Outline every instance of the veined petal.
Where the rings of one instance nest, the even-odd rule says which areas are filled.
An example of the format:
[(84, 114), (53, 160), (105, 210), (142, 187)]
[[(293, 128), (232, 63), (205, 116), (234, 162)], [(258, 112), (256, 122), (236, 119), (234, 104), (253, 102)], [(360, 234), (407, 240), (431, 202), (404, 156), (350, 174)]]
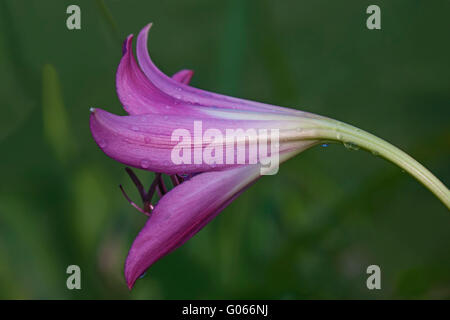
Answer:
[[(168, 95), (155, 86), (143, 73), (134, 58), (132, 50), (132, 43), (133, 35), (129, 35), (124, 43), (123, 51), (123, 55), (116, 74), (116, 87), (119, 98), (124, 108), (130, 115), (151, 114), (180, 114), (205, 116), (202, 110), (207, 109), (203, 106), (195, 106), (187, 105), (182, 101)], [(182, 70), (174, 75), (180, 82), (176, 83), (188, 82), (192, 76), (193, 72), (189, 70)]]
[[(155, 262), (183, 244), (197, 233), (261, 176), (261, 166), (257, 164), (221, 171), (205, 172), (197, 175), (177, 186), (169, 192), (159, 201), (145, 225), (133, 242), (125, 263), (125, 275), (128, 287), (132, 288), (136, 280), (140, 276)], [(282, 163), (309, 147), (307, 144), (302, 147), (297, 145), (293, 150), (285, 153), (279, 158)]]
[[(95, 109), (91, 112), (90, 126), (94, 139), (103, 152), (110, 157), (126, 165), (146, 170), (171, 174), (178, 173), (186, 173), (225, 169), (247, 164), (257, 163), (263, 158), (272, 154), (272, 141), (278, 144), (276, 152), (282, 153), (302, 146), (317, 143), (314, 139), (314, 128), (307, 128), (308, 123), (302, 119), (288, 120), (248, 120), (211, 118), (200, 118), (196, 115), (167, 115), (153, 114), (122, 116), (118, 116), (99, 109)], [(205, 150), (214, 151), (214, 156), (209, 153), (215, 161), (205, 160)], [(180, 161), (174, 160), (174, 148), (178, 148), (175, 155), (187, 160)], [(264, 154), (259, 149), (264, 142), (266, 149)], [(214, 133), (212, 137), (204, 138), (209, 131)]]
[(135, 239), (132, 245), (125, 263), (125, 275), (128, 287), (132, 288), (137, 278), (143, 274), (152, 264), (184, 243), (193, 236), (209, 222), (233, 200), (259, 177), (259, 165), (254, 165), (217, 172), (208, 172), (199, 174), (177, 186), (165, 195), (156, 206), (146, 224)]
[(133, 35), (129, 35), (124, 43), (123, 54), (116, 75), (116, 87), (119, 98), (125, 110), (130, 114), (158, 113), (162, 113), (166, 112), (166, 106), (173, 106), (179, 103), (176, 99), (164, 93), (149, 80), (141, 70), (136, 62), (133, 54), (132, 45)]
[(139, 32), (136, 52), (139, 64), (143, 72), (152, 82), (158, 88), (165, 93), (177, 99), (190, 104), (197, 104), (207, 106), (213, 106), (218, 108), (237, 109), (251, 111), (260, 111), (274, 113), (296, 115), (303, 115), (305, 112), (297, 110), (241, 99), (218, 94), (195, 88), (179, 82), (169, 77), (159, 70), (152, 61), (148, 53), (147, 44), (148, 33), (152, 25), (151, 22)]
[[(267, 113), (269, 118), (278, 117), (314, 117), (315, 115), (302, 111), (268, 105), (251, 101), (224, 96), (194, 88), (187, 85), (194, 73), (190, 70), (182, 70), (175, 74), (173, 79), (163, 74), (153, 65), (146, 49), (147, 38), (143, 36), (141, 31), (137, 48), (138, 55), (142, 55), (143, 41), (145, 42), (145, 56), (144, 63), (141, 63), (142, 71), (134, 57), (132, 47), (133, 35), (128, 36), (124, 44), (122, 57), (116, 75), (116, 87), (119, 98), (124, 108), (130, 115), (147, 114), (184, 114), (216, 117), (217, 115), (232, 118), (243, 116), (240, 112), (248, 112), (252, 117), (256, 117), (261, 113)], [(143, 72), (145, 65), (154, 66), (154, 75), (162, 75), (150, 77)], [(166, 78), (172, 86), (163, 85)], [(237, 114), (230, 112), (234, 110)]]

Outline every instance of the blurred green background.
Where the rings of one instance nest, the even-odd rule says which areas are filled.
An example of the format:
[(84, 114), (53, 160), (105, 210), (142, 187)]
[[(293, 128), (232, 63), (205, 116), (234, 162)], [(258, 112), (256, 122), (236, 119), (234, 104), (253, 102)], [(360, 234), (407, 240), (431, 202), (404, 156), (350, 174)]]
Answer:
[[(134, 199), (139, 199), (121, 165), (105, 156), (94, 143), (88, 125), (89, 107), (100, 107), (116, 114), (124, 114), (115, 91), (115, 72), (121, 56), (121, 41), (130, 33), (136, 34), (147, 22), (155, 22), (148, 41), (153, 60), (168, 75), (184, 68), (195, 69), (192, 85), (212, 91), (309, 111), (345, 121), (375, 134), (407, 151), (448, 185), (450, 180), (450, 64), (449, 21), (450, 1), (364, 1), (234, 0), (164, 1), (110, 0), (62, 1), (0, 0), (0, 164), (0, 299), (102, 299), (265, 298), (269, 299), (362, 298), (450, 298), (450, 213), (428, 190), (392, 164), (365, 152), (348, 150), (341, 145), (314, 148), (283, 165), (278, 175), (263, 177), (189, 242), (154, 265), (130, 294), (123, 278), (123, 264), (131, 242), (145, 222), (144, 216), (128, 205), (117, 186), (122, 183)], [(381, 6), (382, 31), (371, 31), (366, 28), (366, 7), (372, 3)], [(371, 291), (366, 288), (366, 268), (373, 263), (382, 267), (382, 289)], [(82, 290), (66, 289), (66, 268), (73, 263), (82, 267)], [(81, 9), (81, 30), (66, 29), (66, 7), (77, 3)], [(141, 171), (138, 175), (148, 184), (153, 174)]]

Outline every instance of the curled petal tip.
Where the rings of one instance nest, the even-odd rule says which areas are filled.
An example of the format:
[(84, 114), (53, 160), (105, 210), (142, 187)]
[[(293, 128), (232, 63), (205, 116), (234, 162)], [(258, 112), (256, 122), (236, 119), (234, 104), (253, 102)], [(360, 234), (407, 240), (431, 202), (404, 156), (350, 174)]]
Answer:
[(124, 40), (122, 48), (122, 54), (124, 55), (129, 51), (127, 50), (131, 49), (132, 40), (134, 36), (133, 34), (129, 34), (125, 40)]
[(135, 281), (129, 281), (127, 278), (127, 286), (130, 292), (132, 290), (134, 285)]
[(149, 29), (150, 31), (151, 26), (152, 28), (153, 22), (151, 22), (147, 24), (144, 28), (144, 30), (148, 31)]
[(129, 258), (128, 257), (125, 263), (125, 267), (124, 272), (127, 285), (128, 289), (131, 291), (133, 288), (136, 282), (139, 277), (139, 275), (135, 274), (132, 270), (132, 268), (130, 264)]

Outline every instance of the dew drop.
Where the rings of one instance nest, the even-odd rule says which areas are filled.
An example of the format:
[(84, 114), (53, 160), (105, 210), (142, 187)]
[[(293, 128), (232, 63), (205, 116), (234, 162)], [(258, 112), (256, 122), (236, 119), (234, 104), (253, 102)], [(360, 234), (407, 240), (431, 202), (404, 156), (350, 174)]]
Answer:
[(133, 126), (132, 125), (131, 130), (135, 131), (139, 131), (139, 127), (135, 126)]
[(148, 160), (144, 159), (140, 161), (140, 163), (141, 167), (145, 169), (149, 167), (150, 166), (150, 162)]
[(325, 144), (320, 145), (325, 148), (328, 147), (328, 144), (324, 143)]
[(344, 145), (347, 149), (352, 150), (359, 150), (359, 146), (354, 143), (350, 142), (344, 142)]

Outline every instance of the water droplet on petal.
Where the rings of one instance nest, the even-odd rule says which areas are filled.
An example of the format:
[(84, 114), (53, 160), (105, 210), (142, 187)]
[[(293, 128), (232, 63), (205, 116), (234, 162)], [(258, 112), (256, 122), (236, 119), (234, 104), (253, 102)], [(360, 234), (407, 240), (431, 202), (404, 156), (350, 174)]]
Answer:
[(148, 160), (144, 159), (140, 161), (140, 163), (141, 167), (145, 169), (149, 167), (150, 166), (150, 162)]
[(131, 130), (135, 131), (139, 131), (139, 127), (135, 126), (133, 126), (132, 125)]

